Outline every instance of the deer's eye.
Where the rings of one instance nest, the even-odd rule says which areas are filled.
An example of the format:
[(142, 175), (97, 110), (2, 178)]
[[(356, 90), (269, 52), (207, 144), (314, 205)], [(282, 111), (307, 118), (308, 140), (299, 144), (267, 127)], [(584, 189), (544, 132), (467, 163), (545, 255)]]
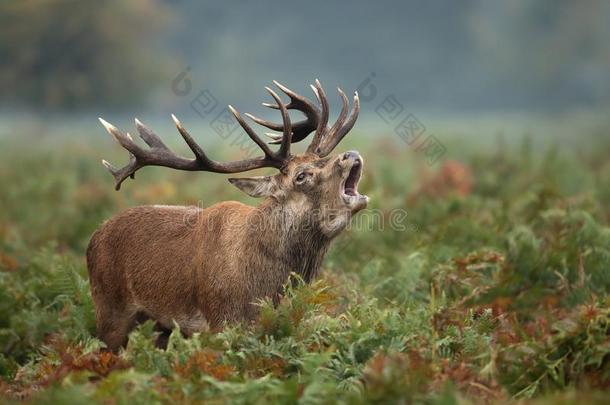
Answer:
[(304, 181), (307, 175), (307, 173), (305, 172), (301, 172), (296, 176), (295, 181), (299, 183)]

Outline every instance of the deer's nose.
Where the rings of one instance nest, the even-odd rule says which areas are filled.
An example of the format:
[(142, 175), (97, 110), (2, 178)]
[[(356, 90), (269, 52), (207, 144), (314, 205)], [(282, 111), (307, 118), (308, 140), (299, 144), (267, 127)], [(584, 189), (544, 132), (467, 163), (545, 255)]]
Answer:
[(360, 160), (360, 155), (358, 151), (348, 151), (344, 153), (342, 157), (342, 160), (354, 159), (355, 160)]

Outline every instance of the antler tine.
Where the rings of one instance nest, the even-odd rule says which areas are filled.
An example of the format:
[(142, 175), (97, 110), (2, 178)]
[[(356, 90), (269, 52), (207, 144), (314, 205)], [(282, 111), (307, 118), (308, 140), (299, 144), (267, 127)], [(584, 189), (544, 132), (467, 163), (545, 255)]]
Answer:
[(283, 126), (283, 134), (280, 148), (277, 153), (277, 157), (281, 159), (287, 159), (290, 154), (290, 147), (292, 140), (292, 128), (290, 118), (286, 106), (282, 102), (279, 96), (269, 87), (265, 87), (274, 99), (279, 107), (282, 116)]
[[(298, 109), (302, 111), (307, 117), (312, 119), (312, 121), (316, 121), (314, 126), (317, 126), (317, 122), (319, 118), (320, 111), (316, 105), (311, 102), (308, 98), (302, 96), (275, 80), (272, 80), (274, 84), (287, 95), (290, 97), (291, 101), (286, 108), (291, 109)], [(272, 107), (276, 109), (276, 106)]]
[(329, 117), (329, 110), (328, 101), (325, 93), (318, 79), (315, 79), (315, 87), (313, 84), (311, 87), (315, 94), (321, 106), (322, 110), (321, 116), (316, 129), (316, 132), (312, 141), (307, 150), (308, 153), (319, 153), (319, 147), (327, 130), (327, 125)]
[(130, 154), (130, 160), (128, 164), (124, 167), (120, 169), (117, 168), (107, 161), (102, 159), (102, 163), (107, 170), (112, 174), (115, 179), (115, 190), (119, 190), (122, 182), (128, 177), (135, 178), (134, 173), (138, 169), (137, 165), (136, 160), (133, 154)]
[(274, 154), (269, 148), (265, 142), (260, 139), (260, 138), (245, 121), (241, 116), (241, 115), (233, 106), (229, 105), (228, 107), (244, 130), (245, 130), (248, 135), (261, 149), (264, 153), (267, 158), (272, 159)]
[(151, 130), (147, 127), (140, 121), (136, 118), (134, 119), (140, 138), (142, 138), (146, 144), (152, 148), (160, 148), (168, 150), (167, 146), (163, 143), (161, 139)]
[(218, 163), (210, 159), (209, 159), (201, 147), (195, 142), (191, 136), (178, 119), (173, 113), (171, 116), (178, 131), (191, 150), (195, 156), (197, 160), (211, 167)]
[[(304, 139), (317, 128), (320, 116), (320, 111), (317, 106), (305, 97), (297, 93), (275, 80), (272, 82), (290, 98), (290, 102), (285, 107), (289, 110), (298, 110), (305, 114), (306, 119), (292, 124), (292, 142), (295, 143)], [(283, 131), (283, 124), (276, 123), (259, 118), (251, 114), (245, 114), (252, 120), (259, 124), (275, 131)], [(282, 140), (281, 136), (273, 134), (266, 134), (273, 139), (269, 144), (279, 144)], [(263, 103), (264, 106), (274, 109), (281, 109), (277, 104)]]
[(117, 142), (131, 153), (135, 155), (135, 154), (143, 151), (138, 145), (134, 143), (132, 137), (124, 134), (113, 125), (103, 119), (99, 116), (99, 120), (107, 131)]
[[(341, 125), (337, 127), (336, 132), (332, 131), (330, 132), (328, 137), (323, 140), (323, 144), (320, 149), (320, 156), (323, 157), (329, 154), (339, 143), (345, 136), (353, 127), (358, 117), (360, 109), (360, 105), (359, 98), (357, 91), (354, 94), (353, 107), (351, 112), (348, 118)], [(345, 96), (343, 93), (343, 97)]]
[(331, 128), (328, 133), (329, 138), (333, 136), (332, 134), (336, 133), (344, 124), (346, 118), (348, 114), (349, 104), (348, 98), (341, 88), (337, 88), (337, 89), (342, 101), (342, 108), (338, 118)]

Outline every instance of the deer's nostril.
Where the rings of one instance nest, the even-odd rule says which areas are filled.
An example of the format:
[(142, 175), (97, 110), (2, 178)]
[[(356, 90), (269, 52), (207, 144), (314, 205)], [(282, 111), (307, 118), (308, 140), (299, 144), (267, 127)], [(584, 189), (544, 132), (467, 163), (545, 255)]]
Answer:
[(360, 154), (356, 151), (348, 151), (343, 154), (342, 160), (346, 160), (350, 158), (357, 159), (361, 158), (360, 157)]

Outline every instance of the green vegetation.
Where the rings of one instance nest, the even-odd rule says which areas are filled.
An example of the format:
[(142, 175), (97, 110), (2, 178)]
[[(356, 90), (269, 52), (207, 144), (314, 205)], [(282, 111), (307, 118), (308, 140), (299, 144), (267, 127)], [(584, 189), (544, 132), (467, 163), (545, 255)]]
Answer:
[[(322, 277), (312, 285), (294, 284), (277, 307), (261, 301), (261, 317), (255, 324), (229, 326), (219, 333), (203, 333), (187, 340), (174, 330), (167, 351), (155, 350), (152, 323), (143, 324), (131, 336), (127, 349), (118, 356), (102, 351), (102, 343), (94, 338), (94, 318), (83, 254), (91, 233), (103, 221), (121, 209), (140, 203), (210, 204), (222, 200), (243, 198), (219, 175), (146, 169), (116, 193), (111, 178), (98, 162), (102, 154), (117, 164), (127, 158), (104, 145), (57, 142), (51, 149), (5, 141), (0, 146), (0, 397), (7, 401), (27, 400), (38, 403), (192, 403), (200, 401), (246, 403), (461, 403), (502, 402), (522, 399), (536, 403), (607, 403), (610, 378), (610, 142), (598, 140), (590, 150), (549, 147), (534, 153), (526, 140), (520, 145), (467, 154), (466, 147), (448, 144), (448, 155), (460, 157), (460, 162), (440, 162), (430, 168), (416, 152), (393, 140), (383, 139), (373, 144), (357, 145), (368, 161), (361, 189), (372, 198), (370, 208), (383, 213), (385, 227), (371, 225), (378, 218), (362, 213), (364, 219), (338, 239), (326, 258)], [(389, 226), (388, 218), (396, 208), (408, 211), (404, 227)]]

